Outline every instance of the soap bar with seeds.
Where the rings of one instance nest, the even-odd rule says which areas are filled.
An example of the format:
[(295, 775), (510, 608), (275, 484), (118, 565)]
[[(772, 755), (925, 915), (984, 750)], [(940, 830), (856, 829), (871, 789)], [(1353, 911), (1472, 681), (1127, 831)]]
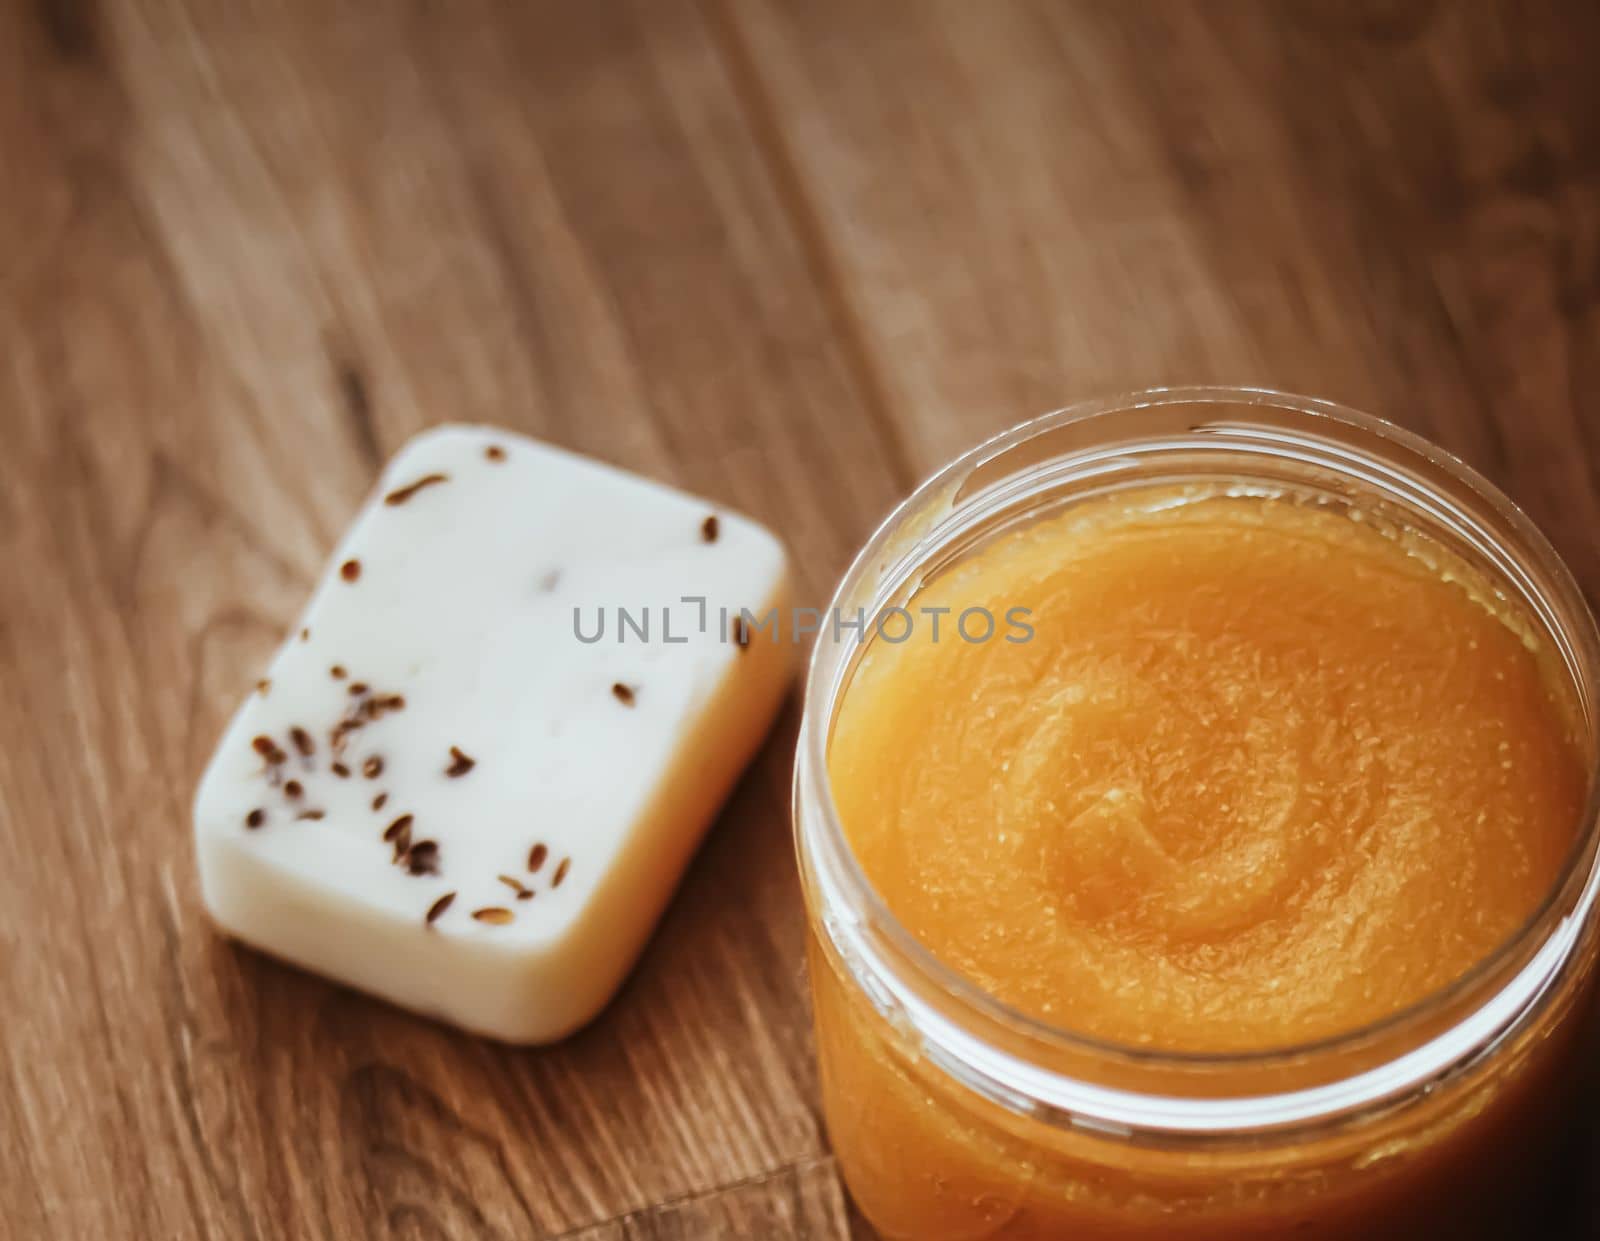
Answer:
[(771, 533), (741, 517), (655, 483), (521, 437), (483, 427), (445, 427), (417, 437), (400, 452), (334, 555), (308, 607), (229, 727), (200, 783), (194, 813), (203, 895), (220, 927), (266, 952), (404, 1006), (510, 1042), (548, 1042), (596, 1015), (636, 959), (702, 833), (764, 736), (791, 677), (791, 635), (743, 621), (788, 606), (785, 554)]

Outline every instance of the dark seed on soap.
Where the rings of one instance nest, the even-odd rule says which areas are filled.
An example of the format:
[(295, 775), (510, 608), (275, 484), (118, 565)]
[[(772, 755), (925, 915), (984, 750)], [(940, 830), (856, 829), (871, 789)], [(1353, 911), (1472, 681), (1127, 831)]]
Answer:
[(252, 748), (263, 757), (269, 759), (278, 748), (271, 738), (264, 735), (259, 735), (252, 740)]
[(414, 816), (408, 813), (401, 816), (392, 822), (384, 832), (383, 839), (387, 841), (392, 841), (399, 837), (403, 832), (408, 832), (411, 825), (414, 820)]
[(717, 541), (720, 531), (720, 523), (718, 517), (714, 514), (706, 517), (701, 526), (701, 533), (703, 541), (709, 544)]
[(456, 896), (456, 892), (450, 892), (441, 896), (431, 904), (425, 916), (425, 925), (430, 926), (435, 922), (446, 912), (453, 902)]
[(308, 757), (312, 755), (315, 747), (310, 735), (303, 727), (295, 726), (290, 729), (290, 738), (298, 752), (303, 756)]
[(325, 812), (320, 809), (310, 809), (300, 813), (296, 816), (297, 820), (306, 820), (321, 821), (325, 816)]
[(380, 792), (373, 800), (371, 806), (373, 811), (381, 810), (388, 800), (388, 796), (387, 792)]
[(497, 876), (498, 880), (516, 893), (519, 899), (525, 899), (533, 895), (521, 881), (513, 876), (502, 874)]
[(555, 871), (551, 881), (551, 888), (558, 888), (568, 873), (571, 861), (570, 857), (562, 859)]
[(612, 687), (612, 694), (618, 701), (627, 706), (634, 706), (636, 699), (636, 693), (634, 688), (617, 681)]
[(335, 762), (331, 765), (331, 769), (334, 775), (340, 778), (348, 778), (351, 774), (350, 768), (345, 764), (341, 762)]
[(303, 794), (303, 788), (299, 781), (290, 779), (284, 786), (284, 791), (287, 796), (292, 799), (299, 799)]
[(247, 828), (254, 829), (259, 828), (265, 822), (266, 816), (264, 809), (257, 808), (250, 811), (245, 818), (245, 824)]
[(511, 910), (501, 907), (484, 907), (474, 911), (472, 916), (475, 920), (496, 925), (503, 925), (511, 923), (515, 917)]
[(264, 696), (268, 693), (271, 687), (271, 681), (267, 678), (263, 678), (256, 683), (257, 691)]
[(344, 679), (347, 675), (346, 669), (341, 665), (336, 664), (330, 667), (330, 676), (335, 679)]
[(375, 755), (369, 757), (363, 762), (362, 771), (365, 778), (373, 779), (380, 775), (383, 769), (383, 761), (381, 757)]
[(506, 452), (501, 446), (492, 444), (485, 448), (485, 456), (489, 461), (497, 463), (503, 462), (506, 458)]
[(471, 771), (476, 764), (476, 760), (467, 755), (457, 746), (452, 745), (450, 748), (451, 762), (445, 773), (448, 777), (455, 778), (462, 776)]
[(369, 688), (366, 683), (357, 681), (350, 684), (348, 688), (348, 693), (352, 696), (360, 696), (366, 694)]
[(405, 503), (424, 488), (448, 481), (448, 476), (441, 473), (430, 473), (408, 485), (395, 490), (385, 496), (384, 503), (389, 506), (397, 506)]
[(406, 862), (409, 873), (414, 876), (437, 873), (439, 849), (437, 842), (430, 840), (424, 840), (411, 845), (406, 854)]
[(528, 860), (528, 870), (532, 873), (537, 873), (546, 861), (548, 854), (548, 847), (543, 843), (537, 843), (531, 848)]
[(311, 634), (309, 627), (301, 629), (299, 636), (300, 642), (305, 642), (309, 641)]
[(358, 580), (361, 574), (361, 565), (358, 559), (352, 558), (345, 561), (340, 567), (340, 575), (345, 582), (352, 583)]

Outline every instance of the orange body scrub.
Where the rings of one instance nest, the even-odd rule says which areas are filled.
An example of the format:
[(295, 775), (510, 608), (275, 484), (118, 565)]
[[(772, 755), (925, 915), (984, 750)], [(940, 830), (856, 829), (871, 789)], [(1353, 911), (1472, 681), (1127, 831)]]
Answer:
[[(903, 642), (874, 641), (841, 701), (828, 758), (833, 797), (851, 849), (891, 912), (942, 961), (1019, 1011), (1070, 1031), (1125, 1045), (1188, 1052), (1247, 1052), (1326, 1039), (1397, 1013), (1457, 979), (1519, 929), (1553, 885), (1573, 845), (1587, 788), (1570, 704), (1557, 695), (1525, 629), (1475, 576), (1427, 541), (1296, 501), (1145, 491), (1099, 498), (1000, 537), (915, 597), (923, 615), (952, 609), (936, 640), (925, 620)], [(1001, 625), (987, 641), (965, 641), (949, 622), (974, 606), (1001, 617), (1025, 607), (1032, 635)]]
[[(1600, 765), (1600, 635), (1572, 575), (1524, 516), (1463, 465), (1395, 427), (1327, 403), (1245, 389), (1158, 390), (1059, 411), (979, 446), (924, 483), (870, 541), (841, 583), (808, 676), (795, 779), (796, 840), (807, 907), (821, 1096), (833, 1150), (856, 1205), (887, 1241), (1394, 1241), (1569, 1235), (1572, 1215), (1550, 1177), (1586, 1103), (1600, 943), (1600, 835), (1593, 784)], [(847, 643), (841, 621), (873, 617)]]

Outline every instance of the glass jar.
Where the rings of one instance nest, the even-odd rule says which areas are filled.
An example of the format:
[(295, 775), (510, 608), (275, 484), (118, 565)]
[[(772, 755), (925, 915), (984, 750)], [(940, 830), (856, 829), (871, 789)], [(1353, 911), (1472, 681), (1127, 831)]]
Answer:
[[(1585, 1074), (1596, 949), (1600, 652), (1593, 618), (1568, 570), (1523, 513), (1465, 465), (1400, 428), (1325, 402), (1245, 389), (1166, 389), (1072, 407), (1013, 429), (959, 458), (924, 484), (874, 534), (840, 584), (809, 670), (795, 779), (795, 832), (810, 926), (810, 960), (824, 1111), (840, 1169), (859, 1207), (887, 1239), (1309, 1238), (1526, 1235), (1528, 1202), (1574, 1109), (1573, 1096)], [(1527, 620), (1551, 675), (1568, 687), (1591, 778), (1584, 820), (1558, 882), (1519, 932), (1447, 989), (1365, 1028), (1311, 1045), (1247, 1054), (1175, 1054), (1111, 1045), (1050, 1026), (1014, 1011), (940, 963), (895, 920), (852, 855), (830, 795), (827, 758), (832, 723), (864, 649), (851, 621), (898, 607), (996, 533), (1118, 488), (1199, 481), (1261, 495), (1283, 490), (1378, 517), (1426, 536), (1471, 564)]]

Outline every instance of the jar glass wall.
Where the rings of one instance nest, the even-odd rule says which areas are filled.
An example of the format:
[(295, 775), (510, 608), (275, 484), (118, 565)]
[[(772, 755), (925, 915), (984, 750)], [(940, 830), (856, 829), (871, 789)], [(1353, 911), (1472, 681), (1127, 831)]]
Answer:
[[(844, 1177), (863, 1211), (887, 1238), (1341, 1237), (1502, 1235), (1534, 1189), (1583, 1075), (1596, 943), (1600, 647), (1584, 598), (1549, 544), (1505, 498), (1455, 459), (1389, 424), (1322, 402), (1248, 389), (1161, 390), (1064, 410), (1018, 428), (965, 455), (920, 487), (867, 544), (841, 585), (811, 665), (795, 775), (796, 838), (811, 928), (811, 965), (824, 1109)], [(1471, 567), (1525, 623), (1548, 674), (1570, 703), (1589, 776), (1588, 806), (1558, 881), (1519, 931), (1448, 988), (1370, 1025), (1311, 1045), (1223, 1055), (1165, 1053), (1093, 1040), (1015, 1012), (936, 960), (893, 916), (852, 854), (827, 782), (831, 729), (874, 628), (859, 642), (850, 620), (913, 603), (919, 591), (1002, 534), (1091, 498), (1149, 486), (1216, 488), (1220, 494), (1291, 494), (1419, 534)]]

